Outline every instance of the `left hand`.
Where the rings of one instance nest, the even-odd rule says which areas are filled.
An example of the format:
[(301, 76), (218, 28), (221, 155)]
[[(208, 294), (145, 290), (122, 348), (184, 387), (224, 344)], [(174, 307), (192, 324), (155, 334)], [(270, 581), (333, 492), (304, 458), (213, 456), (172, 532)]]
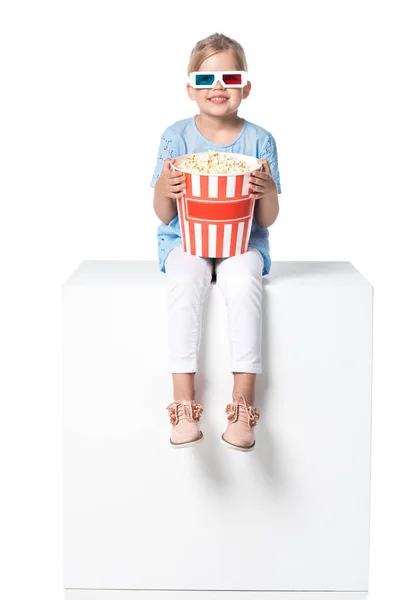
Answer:
[(258, 159), (258, 163), (262, 165), (262, 171), (255, 171), (250, 174), (249, 182), (249, 186), (252, 191), (251, 197), (257, 200), (264, 196), (276, 186), (276, 185), (272, 176), (268, 161), (264, 159)]

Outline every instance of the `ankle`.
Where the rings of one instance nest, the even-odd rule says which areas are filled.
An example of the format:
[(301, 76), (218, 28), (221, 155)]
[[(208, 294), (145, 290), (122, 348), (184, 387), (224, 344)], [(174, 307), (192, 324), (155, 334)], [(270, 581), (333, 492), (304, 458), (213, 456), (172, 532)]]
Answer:
[(174, 395), (174, 402), (195, 402), (195, 400), (194, 396), (188, 395), (180, 395), (176, 394), (178, 395)]
[(185, 401), (194, 401), (195, 396), (194, 373), (172, 373), (173, 387), (173, 395), (174, 401), (178, 402)]
[(250, 405), (254, 405), (255, 397), (255, 393), (250, 391), (241, 389), (236, 387), (233, 391), (232, 400), (238, 402), (241, 398), (241, 396), (243, 396), (248, 404)]

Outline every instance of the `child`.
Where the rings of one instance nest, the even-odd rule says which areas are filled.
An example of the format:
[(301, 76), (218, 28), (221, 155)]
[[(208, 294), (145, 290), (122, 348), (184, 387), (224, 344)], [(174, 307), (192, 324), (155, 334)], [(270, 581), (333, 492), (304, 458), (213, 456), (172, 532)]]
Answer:
[[(167, 407), (172, 427), (170, 441), (174, 448), (188, 446), (201, 440), (203, 436), (198, 424), (203, 408), (195, 399), (194, 377), (196, 372), (201, 329), (202, 308), (215, 269), (217, 284), (223, 293), (227, 307), (231, 353), (231, 370), (234, 376), (233, 399), (226, 407), (228, 423), (221, 440), (232, 448), (244, 451), (252, 449), (255, 444), (253, 429), (259, 417), (259, 412), (254, 406), (255, 374), (261, 373), (262, 291), (262, 276), (269, 273), (271, 262), (269, 254), (268, 227), (275, 222), (279, 211), (278, 195), (281, 191), (275, 140), (268, 131), (238, 116), (238, 109), (242, 100), (248, 98), (252, 84), (246, 80), (247, 63), (242, 45), (222, 34), (213, 34), (197, 43), (191, 53), (188, 74), (200, 72), (200, 76), (193, 75), (187, 89), (189, 97), (197, 103), (200, 112), (194, 117), (179, 121), (167, 128), (162, 136), (155, 170), (151, 184), (154, 189), (154, 210), (162, 223), (158, 229), (159, 259), (161, 270), (166, 273), (169, 284), (169, 323), (170, 369), (172, 373), (174, 401)], [(263, 169), (250, 174), (251, 194), (256, 201), (248, 251), (241, 255), (218, 259), (197, 257), (183, 251), (176, 201), (185, 190), (185, 175), (170, 168), (177, 156), (210, 150), (255, 156)], [(236, 82), (243, 87), (229, 87), (232, 78), (219, 74), (206, 78), (202, 73), (210, 74), (217, 72), (243, 71)], [(201, 81), (209, 87), (193, 87)]]

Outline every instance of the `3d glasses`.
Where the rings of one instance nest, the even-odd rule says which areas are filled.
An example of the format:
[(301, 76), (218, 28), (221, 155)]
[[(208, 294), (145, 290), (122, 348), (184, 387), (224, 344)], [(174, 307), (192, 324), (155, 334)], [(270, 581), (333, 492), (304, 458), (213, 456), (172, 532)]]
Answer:
[(224, 88), (243, 88), (247, 82), (247, 73), (244, 71), (216, 71), (214, 72), (194, 72), (190, 73), (190, 85), (194, 88), (213, 88), (219, 80)]

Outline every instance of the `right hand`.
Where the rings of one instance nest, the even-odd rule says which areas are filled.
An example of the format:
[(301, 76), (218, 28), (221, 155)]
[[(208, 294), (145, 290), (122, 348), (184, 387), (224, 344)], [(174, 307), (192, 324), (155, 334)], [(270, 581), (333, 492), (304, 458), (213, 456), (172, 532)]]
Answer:
[(170, 169), (170, 165), (174, 163), (176, 159), (166, 159), (163, 168), (156, 184), (159, 192), (165, 197), (175, 200), (183, 196), (186, 185), (186, 181), (185, 174), (179, 171), (173, 170)]

